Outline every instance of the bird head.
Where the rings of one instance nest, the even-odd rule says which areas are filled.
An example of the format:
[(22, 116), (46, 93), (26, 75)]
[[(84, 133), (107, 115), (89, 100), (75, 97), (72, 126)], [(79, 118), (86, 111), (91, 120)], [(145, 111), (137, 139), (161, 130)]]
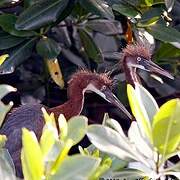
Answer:
[[(127, 76), (129, 75), (134, 76), (132, 75), (136, 76), (137, 74), (136, 69), (141, 69), (148, 72), (152, 74), (164, 76), (171, 79), (175, 79), (174, 78), (170, 73), (163, 69), (159, 66), (153, 62), (151, 60), (151, 56), (150, 49), (149, 49), (143, 45), (137, 44), (135, 45), (127, 45), (127, 46), (123, 51), (124, 54), (123, 59), (123, 64), (126, 75)], [(134, 78), (135, 79), (140, 79), (138, 78)], [(133, 76), (132, 78), (133, 80)]]
[(81, 89), (82, 94), (86, 93), (93, 92), (97, 94), (107, 101), (108, 102), (116, 106), (120, 109), (130, 118), (132, 118), (130, 114), (116, 96), (113, 94), (112, 89), (112, 78), (111, 80), (107, 73), (103, 73), (99, 74), (95, 72), (86, 71), (84, 70), (80, 70), (74, 74), (69, 82), (68, 92), (68, 96), (71, 97), (77, 92), (77, 89)]

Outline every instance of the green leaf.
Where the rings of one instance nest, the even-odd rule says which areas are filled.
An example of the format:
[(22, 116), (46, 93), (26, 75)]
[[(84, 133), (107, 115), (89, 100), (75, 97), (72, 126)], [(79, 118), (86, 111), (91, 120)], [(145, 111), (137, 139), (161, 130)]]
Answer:
[(45, 159), (47, 155), (51, 150), (53, 148), (53, 144), (54, 145), (56, 140), (58, 139), (56, 130), (55, 130), (53, 126), (49, 124), (46, 124), (43, 129), (43, 130), (40, 140), (40, 145), (42, 153), (42, 154), (44, 158)]
[(24, 30), (30, 30), (37, 29), (41, 27), (52, 23), (56, 21), (61, 15), (67, 6), (69, 1), (70, 0), (50, 0), (46, 1), (42, 0), (37, 3), (34, 4), (28, 8), (19, 16), (15, 26), (16, 26), (17, 29)]
[(152, 134), (151, 125), (146, 111), (142, 104), (142, 103), (138, 97), (136, 90), (130, 85), (128, 83), (127, 88), (127, 92), (130, 105), (131, 109), (131, 110), (133, 114), (136, 119), (142, 134), (144, 136), (148, 137), (148, 138), (152, 143)]
[(32, 131), (26, 130), (28, 129), (23, 128), (22, 131), (22, 146), (23, 146), (21, 154), (22, 166), (24, 177), (27, 180), (33, 180), (42, 179), (43, 177), (44, 169), (43, 158), (40, 147), (38, 143), (38, 141), (35, 135)]
[(118, 3), (120, 4), (115, 4), (112, 6), (113, 10), (114, 10), (123, 15), (126, 16), (134, 18), (135, 17), (140, 16), (139, 12), (134, 8), (133, 7), (123, 3)]
[(151, 123), (155, 115), (159, 110), (158, 104), (157, 103), (153, 97), (142, 85), (136, 84), (135, 86), (135, 90), (140, 103), (142, 109), (144, 106), (144, 110), (146, 111), (148, 118), (148, 119)]
[(0, 66), (0, 74), (8, 74), (14, 72), (15, 68), (19, 66), (21, 64), (27, 59), (31, 56), (32, 51), (36, 40), (36, 38), (34, 38), (30, 40), (25, 42), (10, 53), (9, 58), (6, 59), (4, 63)]
[(15, 23), (17, 19), (18, 18), (14, 15), (10, 14), (4, 14), (0, 15), (0, 26), (4, 31), (9, 33), (10, 34), (15, 36), (24, 37), (33, 36), (37, 34), (38, 33), (36, 33), (32, 31), (20, 31), (15, 29)]
[(134, 149), (133, 150), (128, 139), (125, 135), (120, 134), (114, 130), (108, 127), (100, 125), (90, 125), (88, 128), (88, 130), (87, 135), (92, 144), (101, 151), (111, 154), (123, 160), (129, 161), (130, 160), (136, 160), (136, 153)]
[(157, 39), (165, 42), (168, 42), (177, 47), (177, 45), (180, 49), (180, 32), (179, 32), (175, 29), (171, 27), (168, 27), (164, 25), (160, 24), (156, 24), (152, 26), (149, 26), (147, 29), (147, 31), (153, 36)]
[(40, 40), (36, 45), (36, 47), (37, 53), (45, 59), (53, 59), (55, 58), (60, 54), (61, 48), (58, 43), (54, 40), (50, 38), (45, 37), (41, 39)]
[(70, 118), (68, 121), (68, 133), (64, 141), (68, 141), (66, 140), (70, 139), (72, 140), (74, 145), (78, 143), (82, 140), (86, 133), (88, 125), (88, 119), (86, 117), (82, 116), (77, 116)]
[(58, 170), (54, 175), (50, 177), (50, 180), (60, 180), (58, 179), (68, 180), (72, 179), (74, 180), (87, 179), (94, 173), (96, 169), (99, 165), (100, 164), (100, 160), (101, 159), (88, 156), (78, 155), (74, 155), (65, 159), (61, 165)]
[(174, 152), (178, 146), (180, 142), (180, 121), (179, 116), (180, 118), (180, 100), (178, 99), (172, 99), (161, 106), (159, 111), (158, 112), (155, 116), (153, 120), (153, 127), (152, 125), (153, 131), (153, 141), (156, 148), (157, 146), (158, 151), (163, 155), (163, 157), (167, 156), (169, 154)]
[(2, 34), (0, 36), (0, 50), (8, 49), (13, 47), (21, 43), (26, 39), (24, 38), (22, 38), (10, 35), (6, 33)]
[(148, 6), (152, 6), (153, 5), (153, 1), (155, 0), (145, 0), (146, 5)]
[(79, 29), (79, 33), (82, 44), (86, 53), (87, 53), (88, 57), (95, 61), (97, 63), (101, 63), (103, 59), (102, 54), (100, 50), (95, 43), (93, 39), (85, 30), (81, 29)]
[(163, 43), (159, 46), (161, 47), (156, 51), (154, 59), (156, 59), (156, 61), (167, 60), (165, 59), (174, 58), (180, 57), (180, 49), (177, 48), (168, 43)]
[(103, 0), (79, 0), (79, 1), (83, 8), (87, 10), (87, 11), (96, 15), (98, 15), (103, 18), (112, 19), (114, 19), (114, 16), (112, 10), (108, 4)]
[(7, 139), (8, 138), (4, 135), (0, 135), (0, 149), (4, 147), (6, 143)]

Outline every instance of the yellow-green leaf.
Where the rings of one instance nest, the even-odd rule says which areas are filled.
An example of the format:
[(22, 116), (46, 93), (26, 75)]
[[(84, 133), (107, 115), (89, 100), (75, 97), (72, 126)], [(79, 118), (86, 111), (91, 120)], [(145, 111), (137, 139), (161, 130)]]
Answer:
[(52, 78), (56, 84), (62, 88), (64, 87), (64, 82), (63, 77), (60, 66), (57, 59), (56, 58), (54, 59), (48, 59), (46, 60), (49, 71)]
[(60, 134), (60, 140), (62, 140), (62, 141), (67, 137), (68, 131), (68, 125), (66, 120), (63, 114), (60, 114), (59, 118), (58, 119), (59, 128), (61, 133)]
[(22, 131), (22, 146), (23, 146), (22, 150), (21, 154), (22, 153), (21, 157), (22, 159), (22, 167), (24, 175), (26, 180), (33, 180), (42, 179), (44, 175), (44, 169), (43, 156), (41, 152), (41, 150), (34, 132), (30, 131), (25, 128), (23, 128)]
[(0, 148), (4, 147), (5, 143), (6, 143), (7, 137), (4, 135), (0, 135)]
[(58, 138), (57, 128), (56, 130), (53, 126), (46, 124), (43, 129), (42, 135), (40, 140), (40, 144), (42, 153), (44, 159), (44, 161), (46, 157), (51, 150), (55, 142)]
[(174, 152), (180, 143), (180, 100), (178, 99), (172, 99), (161, 106), (159, 112), (154, 116), (152, 128), (153, 136), (153, 141), (156, 148), (157, 146), (158, 151), (163, 155), (163, 157), (167, 156), (169, 154)]
[(137, 121), (141, 131), (143, 134), (144, 136), (145, 134), (152, 143), (152, 133), (151, 128), (147, 115), (143, 110), (142, 105), (141, 107), (141, 103), (137, 96), (137, 94), (134, 88), (129, 84), (127, 86), (127, 93), (131, 109), (132, 112)]
[(10, 56), (7, 54), (3, 54), (5, 55), (1, 55), (0, 58), (0, 65), (4, 63), (3, 62)]

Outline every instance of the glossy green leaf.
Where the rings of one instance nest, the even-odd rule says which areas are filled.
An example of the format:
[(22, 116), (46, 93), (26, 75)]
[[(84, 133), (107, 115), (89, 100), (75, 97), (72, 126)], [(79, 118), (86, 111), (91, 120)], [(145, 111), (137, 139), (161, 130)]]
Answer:
[(36, 3), (34, 4), (28, 8), (21, 14), (20, 15), (16, 23), (16, 27), (17, 29), (26, 30), (30, 30), (37, 29), (41, 27), (52, 23), (56, 21), (61, 15), (67, 6), (69, 1), (70, 0), (53, 0), (43, 1), (43, 0)]
[(153, 36), (157, 39), (162, 41), (171, 43), (171, 44), (179, 47), (180, 49), (180, 32), (179, 32), (175, 29), (171, 27), (168, 27), (164, 25), (160, 24), (156, 24), (152, 26), (149, 26), (147, 29), (147, 31)]
[(180, 118), (179, 120), (180, 114), (180, 100), (178, 99), (172, 99), (161, 106), (159, 111), (158, 112), (155, 116), (153, 120), (153, 127), (152, 125), (153, 131), (153, 140), (155, 147), (157, 147), (158, 150), (163, 156), (164, 157), (171, 153), (175, 151), (178, 146), (180, 142)]
[(17, 19), (18, 18), (14, 15), (10, 14), (3, 14), (1, 15), (0, 16), (0, 27), (6, 32), (7, 32), (12, 35), (21, 37), (25, 37), (32, 36), (36, 35), (36, 33), (32, 31), (19, 31), (15, 29), (15, 23)]
[(86, 117), (82, 116), (75, 116), (68, 120), (68, 133), (64, 141), (69, 140), (67, 139), (71, 139), (72, 140), (74, 145), (78, 143), (82, 140), (86, 133), (88, 125), (88, 119)]
[(134, 8), (131, 6), (126, 5), (128, 4), (118, 3), (120, 4), (116, 4), (112, 6), (113, 10), (117, 11), (119, 13), (125, 16), (131, 17), (135, 18), (134, 17), (140, 16), (139, 12)]
[(137, 121), (140, 128), (141, 132), (143, 136), (147, 136), (150, 141), (152, 141), (152, 136), (151, 125), (146, 111), (145, 110), (145, 109), (142, 104), (142, 102), (138, 98), (137, 93), (134, 88), (130, 85), (128, 83), (127, 88), (127, 92), (130, 105), (131, 109), (132, 112)]
[(89, 58), (90, 58), (96, 62), (99, 63), (101, 63), (103, 59), (102, 54), (100, 50), (95, 43), (93, 39), (85, 30), (81, 29), (79, 29), (79, 33), (81, 41), (85, 51)]
[(111, 19), (115, 18), (114, 17), (112, 10), (108, 4), (103, 0), (79, 0), (81, 4), (87, 11), (100, 16), (104, 18)]
[(40, 147), (38, 143), (38, 141), (34, 133), (24, 128), (22, 130), (22, 146), (23, 146), (21, 154), (21, 160), (23, 161), (22, 166), (24, 175), (26, 180), (33, 180), (42, 179), (43, 177), (44, 169), (43, 158)]
[(157, 61), (165, 60), (171, 58), (176, 58), (180, 57), (180, 49), (179, 49), (168, 43), (163, 43), (159, 46), (161, 47), (156, 51), (154, 58)]
[(1, 34), (0, 37), (0, 50), (8, 49), (17, 45), (21, 43), (26, 39), (24, 38), (18, 37), (10, 35), (11, 34), (3, 33), (5, 34)]
[(8, 59), (6, 59), (6, 60), (0, 67), (0, 74), (8, 74), (14, 72), (15, 68), (19, 66), (21, 64), (27, 59), (31, 56), (32, 51), (35, 44), (36, 38), (34, 38), (30, 40), (25, 42), (21, 45), (15, 49), (11, 52)]
[(87, 27), (93, 30), (94, 31), (99, 32), (106, 35), (115, 35), (119, 34), (123, 32), (122, 26), (121, 26), (120, 22), (112, 20), (102, 19), (95, 19), (97, 20), (92, 20), (87, 22), (86, 24), (86, 28)]
[(61, 50), (61, 48), (58, 43), (54, 40), (50, 38), (45, 37), (41, 39), (40, 39), (38, 43), (36, 45), (36, 49), (38, 54), (45, 59), (52, 59), (56, 58), (59, 54)]
[(88, 156), (78, 155), (74, 155), (65, 159), (59, 168), (57, 172), (57, 173), (50, 177), (50, 180), (60, 180), (58, 179), (69, 180), (71, 179), (76, 180), (83, 180), (87, 179), (94, 173), (96, 168), (98, 167), (100, 163), (100, 159)]

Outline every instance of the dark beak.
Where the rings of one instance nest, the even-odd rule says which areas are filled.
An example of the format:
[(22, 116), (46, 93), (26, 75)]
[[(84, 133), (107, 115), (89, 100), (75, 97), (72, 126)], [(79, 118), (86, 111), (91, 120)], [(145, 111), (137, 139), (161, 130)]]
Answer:
[(140, 65), (144, 67), (145, 68), (141, 68), (144, 70), (148, 71), (148, 72), (164, 76), (171, 79), (175, 79), (174, 78), (170, 73), (163, 69), (153, 62), (149, 60), (144, 59), (140, 59), (142, 60), (139, 62)]
[(112, 104), (116, 106), (122, 111), (132, 120), (132, 116), (131, 115), (124, 106), (119, 100), (111, 91), (109, 88), (104, 89), (106, 90), (100, 91), (106, 96), (104, 97), (103, 98)]

